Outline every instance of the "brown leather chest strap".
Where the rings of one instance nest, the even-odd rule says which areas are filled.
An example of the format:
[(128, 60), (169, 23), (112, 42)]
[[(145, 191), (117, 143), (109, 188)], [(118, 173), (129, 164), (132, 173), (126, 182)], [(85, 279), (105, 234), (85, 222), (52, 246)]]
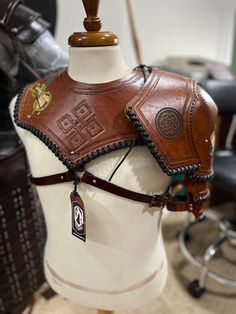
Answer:
[(168, 193), (166, 193), (159, 195), (152, 195), (144, 194), (132, 191), (116, 185), (108, 181), (98, 178), (87, 172), (85, 172), (80, 181), (108, 192), (128, 199), (132, 200), (149, 204), (150, 207), (156, 206), (159, 207), (164, 207), (169, 197)]
[(116, 185), (108, 181), (99, 178), (93, 175), (88, 172), (84, 172), (82, 176), (78, 177), (76, 173), (72, 171), (66, 171), (68, 172), (42, 177), (36, 178), (30, 177), (33, 184), (40, 186), (55, 184), (66, 182), (75, 181), (75, 179), (78, 179), (78, 183), (82, 182), (118, 196), (129, 199), (135, 201), (145, 203), (149, 205), (149, 207), (158, 207), (163, 208), (166, 204), (168, 211), (187, 211), (192, 212), (197, 220), (199, 221), (203, 220), (204, 216), (201, 210), (202, 206), (202, 202), (195, 202), (189, 194), (185, 196), (180, 196), (176, 195), (174, 191), (170, 192), (174, 187), (175, 183), (168, 187), (167, 191), (160, 195), (154, 195), (144, 194), (132, 191)]
[[(88, 172), (84, 172), (82, 176), (80, 177), (79, 182), (82, 182), (118, 196), (132, 200), (149, 204), (150, 207), (155, 207), (153, 206), (161, 207), (165, 206), (169, 198), (169, 194), (166, 192), (160, 195), (152, 195), (144, 194), (132, 191), (116, 185), (108, 181), (106, 181), (93, 175)], [(70, 171), (67, 172), (38, 178), (30, 177), (33, 184), (40, 186), (55, 184), (65, 182), (73, 181), (75, 178), (75, 173)]]
[(50, 185), (55, 184), (66, 182), (69, 182), (74, 180), (75, 176), (74, 172), (68, 171), (67, 172), (55, 174), (56, 175), (52, 175), (41, 177), (32, 177), (30, 174), (30, 179), (32, 183), (38, 186)]

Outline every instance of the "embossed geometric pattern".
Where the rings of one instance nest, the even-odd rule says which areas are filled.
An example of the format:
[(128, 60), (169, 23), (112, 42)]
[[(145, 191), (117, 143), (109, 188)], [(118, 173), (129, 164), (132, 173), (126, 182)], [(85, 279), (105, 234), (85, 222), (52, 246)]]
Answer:
[(80, 148), (86, 143), (87, 143), (92, 139), (101, 133), (103, 129), (99, 122), (97, 120), (94, 113), (85, 100), (83, 100), (70, 111), (65, 114), (57, 121), (57, 125), (64, 134), (67, 134), (66, 139), (68, 142), (70, 148), (75, 151)]
[(73, 149), (81, 146), (87, 142), (87, 140), (78, 132), (74, 132), (72, 136), (71, 135), (69, 139), (68, 137), (68, 140), (71, 144)]
[(86, 128), (90, 135), (93, 137), (100, 133), (103, 130), (101, 126), (94, 120), (90, 122), (87, 126), (87, 128)]
[(59, 127), (63, 132), (64, 133), (66, 133), (73, 128), (74, 124), (74, 122), (70, 115), (69, 114), (65, 114), (57, 123)]
[(92, 113), (91, 109), (90, 109), (85, 101), (81, 101), (83, 102), (81, 103), (72, 110), (72, 111), (76, 117), (80, 120), (82, 120), (86, 118), (90, 115), (92, 114)]

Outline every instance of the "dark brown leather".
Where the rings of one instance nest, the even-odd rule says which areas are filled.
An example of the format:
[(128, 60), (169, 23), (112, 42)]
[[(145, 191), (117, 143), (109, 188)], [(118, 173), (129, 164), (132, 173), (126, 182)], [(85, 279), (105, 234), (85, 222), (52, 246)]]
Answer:
[(43, 20), (40, 16), (40, 14), (27, 7), (22, 4), (23, 1), (15, 0), (1, 0), (0, 11), (0, 27), (4, 28), (7, 32), (16, 37), (22, 42), (27, 44), (31, 43), (39, 37), (49, 26), (49, 24)]
[(81, 182), (86, 183), (90, 185), (103, 190), (122, 197), (139, 202), (147, 203), (151, 207), (159, 207), (163, 208), (166, 204), (168, 200), (169, 196), (168, 193), (167, 193), (160, 195), (151, 195), (139, 193), (126, 189), (125, 189), (110, 182), (98, 178), (87, 172), (85, 172), (81, 178)]
[[(26, 306), (29, 299), (32, 295), (41, 285), (45, 281), (43, 269), (43, 254), (46, 237), (46, 232), (44, 220), (39, 201), (27, 176), (28, 170), (25, 154), (23, 147), (19, 144), (19, 140), (16, 134), (11, 134), (10, 141), (8, 135), (1, 134), (0, 141), (0, 234), (0, 298), (1, 302), (0, 311), (1, 314), (12, 313), (20, 314)], [(13, 150), (6, 147), (11, 141), (11, 147), (15, 141), (15, 146)]]
[[(206, 187), (207, 183), (197, 183), (196, 186), (204, 194), (199, 193), (197, 194), (195, 190), (195, 184), (191, 181), (188, 183), (181, 181), (181, 183), (187, 187), (187, 196), (180, 197), (176, 195), (171, 195), (170, 191), (176, 184), (176, 182), (172, 183), (165, 193), (158, 195), (154, 195), (144, 194), (129, 190), (97, 177), (92, 174), (88, 172), (84, 172), (80, 177), (73, 172), (68, 170), (68, 172), (60, 173), (54, 175), (42, 177), (30, 177), (33, 184), (40, 186), (55, 184), (65, 182), (74, 181), (76, 175), (79, 178), (79, 182), (85, 183), (121, 197), (129, 199), (135, 201), (144, 203), (149, 204), (149, 207), (158, 207), (162, 208), (166, 205), (169, 211), (192, 211), (197, 220), (199, 218), (201, 209), (203, 201), (207, 199), (209, 195), (209, 191)], [(203, 199), (195, 197), (200, 194)], [(192, 209), (191, 204), (195, 204)]]
[[(27, 167), (26, 164), (25, 153), (22, 147), (18, 147), (11, 155), (11, 156), (6, 157), (2, 160), (0, 162), (0, 195), (4, 200), (8, 195), (8, 193), (11, 193), (11, 189), (13, 190), (18, 188), (18, 187), (22, 185), (25, 186), (27, 177), (27, 173), (26, 171)], [(14, 175), (17, 179), (18, 180), (13, 180), (11, 173), (14, 173)], [(20, 174), (24, 174), (25, 175), (20, 175)], [(14, 164), (14, 169), (13, 167)]]
[(9, 18), (12, 14), (12, 13), (19, 4), (22, 4), (23, 1), (21, 0), (1, 0), (0, 13), (0, 17), (1, 23), (2, 25), (6, 24)]
[(210, 194), (210, 192), (208, 188), (208, 183), (207, 181), (203, 182), (194, 182), (187, 176), (185, 176), (184, 185), (186, 189), (186, 199), (181, 200), (181, 198), (179, 201), (178, 197), (174, 197), (172, 200), (167, 203), (167, 209), (171, 211), (185, 211), (192, 212), (197, 220), (201, 220), (204, 216), (202, 210), (202, 206), (205, 201), (209, 198)]
[(30, 179), (32, 183), (38, 186), (41, 186), (55, 184), (66, 182), (69, 182), (74, 180), (75, 176), (74, 172), (68, 171), (66, 172), (60, 173), (52, 175), (41, 177), (34, 177), (30, 176)]
[[(132, 200), (149, 204), (151, 207), (155, 206), (159, 207), (163, 207), (166, 203), (168, 198), (166, 193), (162, 195), (152, 195), (144, 194), (132, 191), (116, 185), (110, 182), (97, 177), (92, 174), (88, 172), (84, 172), (82, 176), (79, 178), (79, 182), (85, 183), (113, 194)], [(70, 171), (67, 172), (43, 177), (31, 177), (31, 182), (36, 185), (41, 186), (60, 183), (65, 182), (73, 181), (75, 177), (74, 173)]]

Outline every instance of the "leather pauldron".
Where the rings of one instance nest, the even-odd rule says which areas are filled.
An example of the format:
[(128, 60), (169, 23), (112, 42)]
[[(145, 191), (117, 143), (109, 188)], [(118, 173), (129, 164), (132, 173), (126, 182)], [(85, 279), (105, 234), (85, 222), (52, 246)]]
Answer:
[(191, 210), (197, 218), (201, 209), (201, 204), (209, 195), (206, 181), (212, 176), (212, 141), (217, 111), (215, 106), (207, 104), (201, 95), (196, 82), (181, 76), (150, 68), (148, 77), (144, 85), (143, 70), (137, 68), (123, 79), (101, 84), (88, 84), (72, 81), (65, 70), (54, 76), (43, 79), (27, 87), (19, 97), (15, 110), (15, 120), (16, 124), (28, 130), (44, 142), (52, 151), (67, 167), (71, 172), (82, 168), (90, 161), (102, 155), (118, 149), (135, 145), (146, 145), (165, 173), (171, 176), (183, 174), (187, 192), (187, 199), (184, 203), (179, 203), (174, 199), (167, 204), (169, 210)]
[(145, 85), (133, 99), (126, 106), (126, 112), (129, 118), (136, 127), (145, 143), (162, 168), (164, 172), (170, 175), (174, 175), (185, 174), (199, 176), (210, 176), (212, 173), (212, 137), (214, 134), (215, 121), (217, 112), (215, 107), (209, 106), (200, 95), (198, 88), (195, 82), (187, 78), (153, 69)]

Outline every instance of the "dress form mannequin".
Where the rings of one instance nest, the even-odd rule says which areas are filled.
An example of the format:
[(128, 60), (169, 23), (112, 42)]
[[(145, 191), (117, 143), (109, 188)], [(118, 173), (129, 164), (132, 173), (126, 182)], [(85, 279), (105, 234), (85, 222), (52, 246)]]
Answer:
[[(81, 184), (79, 188), (87, 211), (87, 242), (84, 243), (71, 235), (71, 224), (69, 196), (72, 187), (72, 183), (63, 183), (58, 185), (51, 185), (37, 188), (44, 212), (48, 231), (48, 237), (45, 250), (45, 272), (47, 280), (54, 290), (69, 299), (94, 308), (100, 308), (108, 310), (125, 309), (140, 307), (148, 303), (162, 292), (167, 276), (167, 266), (160, 226), (160, 212), (158, 208), (150, 208), (146, 205), (118, 197), (100, 190)], [(73, 80), (92, 84), (113, 81), (125, 76), (132, 70), (125, 63), (115, 36), (113, 41), (116, 45), (104, 46), (104, 37), (101, 47), (75, 47), (70, 47), (69, 53), (70, 57), (68, 73)], [(171, 178), (164, 174), (146, 147), (135, 147), (115, 175), (113, 182), (129, 189), (144, 193), (159, 192), (165, 192)], [(27, 152), (32, 175), (38, 177), (65, 171), (65, 166), (36, 138), (30, 133), (17, 127), (17, 131), (23, 142)], [(87, 165), (87, 170), (102, 178), (107, 178), (128, 149), (123, 149), (101, 157)], [(11, 104), (11, 112), (13, 112), (15, 100)]]
[[(48, 282), (58, 293), (70, 299), (94, 308), (103, 308), (107, 310), (126, 309), (143, 306), (159, 295), (162, 291), (166, 280), (167, 271), (166, 260), (160, 228), (160, 211), (156, 208), (149, 208), (143, 204), (131, 201), (82, 184), (79, 185), (79, 191), (84, 201), (87, 212), (87, 242), (84, 243), (71, 235), (71, 218), (69, 197), (72, 187), (72, 183), (61, 183), (63, 184), (37, 187), (44, 211), (48, 230), (48, 237), (45, 252), (45, 271)], [(98, 37), (101, 41), (99, 47), (94, 47), (93, 36), (79, 33), (72, 36), (71, 40), (70, 57), (68, 73), (72, 80), (86, 83), (95, 84), (113, 81), (125, 76), (131, 71), (125, 63), (119, 47), (115, 38), (112, 42), (113, 46), (104, 46), (104, 39), (108, 36)], [(144, 193), (159, 192), (164, 192), (170, 181), (169, 177), (164, 174), (146, 147), (135, 147), (119, 169), (112, 182), (132, 190)], [(33, 177), (45, 176), (65, 171), (65, 166), (45, 147), (43, 143), (27, 131), (16, 128), (26, 148)], [(122, 149), (108, 155), (102, 156), (86, 165), (87, 170), (99, 177), (107, 179), (127, 150)], [(13, 112), (14, 100), (10, 106)], [(96, 44), (100, 42), (96, 38)]]

